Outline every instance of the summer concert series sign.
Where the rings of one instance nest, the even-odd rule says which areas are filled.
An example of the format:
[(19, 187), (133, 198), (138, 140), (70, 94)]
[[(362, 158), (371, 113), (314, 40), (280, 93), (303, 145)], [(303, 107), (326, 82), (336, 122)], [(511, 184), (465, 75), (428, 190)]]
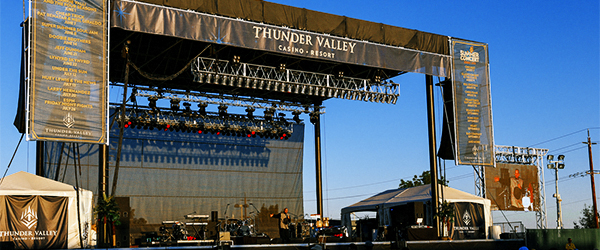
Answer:
[(452, 40), (453, 66), (452, 76), (455, 108), (456, 144), (456, 161), (460, 165), (494, 166), (495, 159), (492, 123), (491, 102), (489, 74), (489, 67), (487, 49), (487, 44), (478, 43), (456, 40)]
[(107, 143), (107, 2), (103, 0), (33, 0), (31, 49), (28, 139), (93, 143)]

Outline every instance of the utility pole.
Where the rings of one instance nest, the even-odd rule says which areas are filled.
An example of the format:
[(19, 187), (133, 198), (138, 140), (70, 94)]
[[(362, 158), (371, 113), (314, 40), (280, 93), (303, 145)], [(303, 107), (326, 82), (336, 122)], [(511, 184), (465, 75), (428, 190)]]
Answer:
[(592, 152), (592, 145), (597, 144), (591, 142), (590, 134), (588, 128), (588, 133), (587, 142), (583, 142), (583, 143), (588, 145), (589, 164), (590, 168), (590, 172), (589, 172), (591, 180), (592, 196), (593, 204), (594, 218), (594, 222), (595, 228), (599, 228), (598, 213), (596, 198), (595, 187), (594, 174)]

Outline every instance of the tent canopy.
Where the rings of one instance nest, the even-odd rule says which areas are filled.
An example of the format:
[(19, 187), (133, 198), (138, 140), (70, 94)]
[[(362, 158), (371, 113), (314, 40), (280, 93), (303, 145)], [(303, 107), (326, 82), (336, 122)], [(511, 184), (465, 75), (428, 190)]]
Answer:
[(0, 191), (2, 195), (23, 195), (23, 191), (27, 191), (27, 195), (63, 196), (71, 196), (75, 195), (75, 187), (71, 185), (49, 179), (29, 173), (21, 171), (14, 174), (7, 176), (1, 180), (0, 187)]
[[(342, 214), (364, 211), (377, 211), (378, 209), (394, 207), (414, 202), (423, 202), (431, 200), (431, 185), (422, 185), (422, 186), (400, 189), (393, 189), (384, 191), (371, 197), (342, 209)], [(480, 197), (452, 188), (446, 186), (440, 185), (439, 189), (442, 190), (444, 199), (449, 202), (468, 202), (484, 204), (487, 199)]]

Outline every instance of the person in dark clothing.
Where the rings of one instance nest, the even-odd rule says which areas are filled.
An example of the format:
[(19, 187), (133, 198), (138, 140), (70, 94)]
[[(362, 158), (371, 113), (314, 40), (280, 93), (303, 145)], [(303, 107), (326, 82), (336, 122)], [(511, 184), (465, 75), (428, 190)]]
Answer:
[(288, 213), (288, 208), (285, 208), (282, 213), (276, 214), (270, 214), (270, 217), (277, 218), (279, 219), (279, 230), (280, 238), (282, 239), (283, 243), (289, 243), (290, 241), (290, 237), (289, 226), (288, 226), (291, 221), (290, 215)]

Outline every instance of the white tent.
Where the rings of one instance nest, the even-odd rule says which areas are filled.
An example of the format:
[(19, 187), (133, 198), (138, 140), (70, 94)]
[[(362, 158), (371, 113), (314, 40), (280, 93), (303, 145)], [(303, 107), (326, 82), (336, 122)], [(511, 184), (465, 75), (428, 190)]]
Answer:
[(0, 179), (0, 196), (35, 196), (58, 197), (67, 197), (68, 201), (67, 208), (67, 233), (68, 231), (67, 242), (68, 248), (82, 248), (90, 246), (91, 240), (90, 236), (91, 230), (93, 207), (92, 208), (93, 192), (79, 188), (79, 193), (74, 186), (49, 179), (22, 171)]
[[(351, 221), (350, 214), (354, 212), (359, 212), (372, 211), (377, 212), (380, 226), (389, 226), (391, 223), (390, 208), (414, 202), (424, 202), (431, 201), (431, 185), (424, 185), (415, 187), (402, 189), (393, 189), (382, 192), (371, 197), (342, 209), (341, 213), (342, 223), (347, 228), (351, 229)], [(482, 204), (483, 206), (485, 225), (485, 234), (487, 237), (489, 228), (492, 225), (491, 204), (490, 200), (455, 189), (445, 186), (439, 184), (439, 189), (443, 194), (443, 199), (450, 203), (465, 202)], [(442, 196), (439, 201), (442, 202)]]

